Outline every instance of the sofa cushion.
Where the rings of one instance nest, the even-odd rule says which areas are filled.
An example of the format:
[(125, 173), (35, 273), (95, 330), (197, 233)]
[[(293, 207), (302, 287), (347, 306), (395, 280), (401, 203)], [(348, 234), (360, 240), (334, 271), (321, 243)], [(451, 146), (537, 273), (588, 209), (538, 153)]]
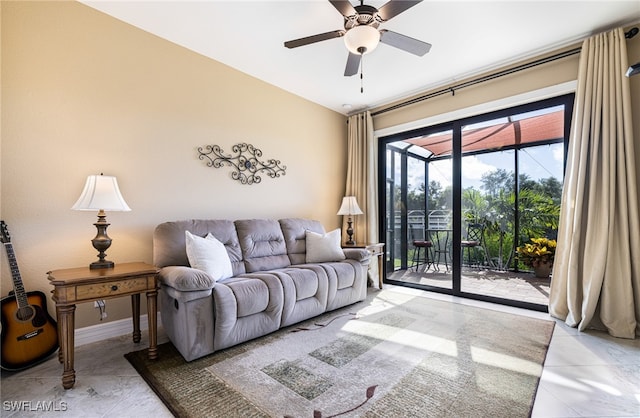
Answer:
[[(212, 317), (215, 330), (214, 350), (218, 350), (261, 336), (278, 329), (281, 324), (284, 297), (282, 285), (276, 276), (266, 273), (252, 273), (224, 280), (216, 284), (213, 290), (213, 295), (215, 310), (215, 321)], [(267, 287), (263, 290), (268, 304), (263, 311), (248, 315), (246, 313), (258, 310), (261, 305), (253, 303), (250, 299), (254, 296), (252, 291), (262, 287), (255, 281), (260, 281)]]
[(312, 231), (321, 234), (325, 232), (323, 225), (319, 221), (306, 219), (294, 218), (286, 218), (279, 221), (280, 223), (291, 264), (301, 264), (306, 263), (306, 231)]
[(185, 243), (187, 256), (191, 267), (205, 272), (215, 280), (225, 279), (233, 276), (233, 272), (230, 260), (224, 245), (209, 233), (205, 238), (195, 235), (185, 230)]
[(236, 230), (247, 272), (256, 272), (281, 268), (291, 265), (287, 252), (283, 234), (279, 224), (277, 220), (257, 219), (251, 220), (241, 220), (235, 221)]
[(316, 296), (317, 298), (320, 286), (319, 281), (321, 280), (316, 273), (312, 270), (304, 268), (294, 268), (296, 267), (280, 270), (284, 273), (289, 276), (290, 280), (294, 287), (295, 291), (295, 302), (302, 300)]
[(237, 318), (244, 317), (262, 312), (268, 308), (270, 293), (267, 284), (261, 280), (255, 278), (235, 277), (223, 283), (232, 290), (237, 306)]
[(337, 280), (337, 290), (340, 290), (353, 287), (356, 277), (354, 273), (356, 270), (353, 264), (345, 263), (331, 263), (324, 266), (329, 268), (331, 268), (335, 271)]
[(323, 313), (326, 309), (328, 294), (328, 283), (327, 276), (324, 270), (316, 265), (306, 264), (268, 272), (277, 277), (281, 282), (284, 296), (283, 301), (282, 322), (281, 326), (287, 326)]
[(185, 242), (185, 231), (189, 230), (192, 234), (203, 237), (210, 233), (218, 240), (224, 244), (231, 261), (234, 275), (245, 273), (245, 268), (239, 243), (234, 223), (230, 220), (186, 220), (180, 221), (167, 222), (160, 224), (155, 228), (153, 236), (153, 255), (154, 265), (161, 267), (176, 265), (181, 266), (189, 266)]
[(337, 229), (324, 234), (319, 234), (312, 231), (306, 231), (306, 263), (318, 263), (344, 260), (345, 256), (340, 244), (341, 240), (341, 229)]

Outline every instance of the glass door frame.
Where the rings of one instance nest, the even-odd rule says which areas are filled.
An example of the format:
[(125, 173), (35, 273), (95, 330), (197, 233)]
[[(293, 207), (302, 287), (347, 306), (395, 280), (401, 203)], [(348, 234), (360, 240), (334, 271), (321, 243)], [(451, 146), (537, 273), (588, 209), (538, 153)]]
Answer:
[[(452, 195), (452, 248), (461, 250), (462, 224), (462, 172), (461, 168), (462, 154), (462, 129), (466, 126), (486, 121), (560, 105), (564, 105), (564, 163), (565, 167), (573, 108), (574, 94), (571, 93), (555, 97), (456, 120), (431, 126), (423, 127), (378, 138), (379, 196), (379, 231), (385, 231), (385, 241), (389, 236), (394, 237), (395, 233), (394, 226), (386, 225), (387, 211), (386, 203), (388, 182), (387, 173), (387, 144), (429, 134), (452, 130)], [(446, 294), (544, 312), (548, 312), (548, 306), (533, 303), (462, 291), (461, 286), (462, 251), (455, 250), (451, 252), (452, 274), (452, 289), (386, 279), (388, 271), (394, 272), (394, 243), (385, 242), (387, 262), (385, 266), (385, 281), (397, 285), (422, 289)], [(405, 209), (401, 215), (401, 245), (407, 247), (407, 232), (406, 205), (407, 191), (406, 154), (403, 158), (405, 171), (401, 198)], [(405, 248), (402, 257), (402, 268), (407, 263)], [(425, 185), (425, 194), (429, 185)], [(540, 145), (546, 142), (541, 142), (534, 145)]]

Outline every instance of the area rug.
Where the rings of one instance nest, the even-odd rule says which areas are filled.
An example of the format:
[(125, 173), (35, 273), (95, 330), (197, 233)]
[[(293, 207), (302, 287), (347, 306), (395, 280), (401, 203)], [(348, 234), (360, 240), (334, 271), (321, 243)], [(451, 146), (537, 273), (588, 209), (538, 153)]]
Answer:
[(159, 360), (148, 361), (146, 349), (124, 355), (172, 412), (177, 417), (445, 417), (525, 417), (530, 415), (544, 361), (555, 322), (440, 301), (392, 289), (372, 290), (364, 301), (197, 360), (187, 363), (169, 342), (159, 346)]

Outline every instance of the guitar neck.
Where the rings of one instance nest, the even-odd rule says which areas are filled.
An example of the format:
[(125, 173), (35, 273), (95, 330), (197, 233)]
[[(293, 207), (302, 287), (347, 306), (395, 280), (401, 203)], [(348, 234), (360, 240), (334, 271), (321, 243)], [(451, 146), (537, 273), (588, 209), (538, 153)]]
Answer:
[(4, 243), (7, 255), (12, 276), (13, 285), (16, 299), (19, 308), (25, 307), (28, 305), (28, 301), (27, 297), (22, 281), (14, 251), (11, 242), (6, 242), (8, 243)]

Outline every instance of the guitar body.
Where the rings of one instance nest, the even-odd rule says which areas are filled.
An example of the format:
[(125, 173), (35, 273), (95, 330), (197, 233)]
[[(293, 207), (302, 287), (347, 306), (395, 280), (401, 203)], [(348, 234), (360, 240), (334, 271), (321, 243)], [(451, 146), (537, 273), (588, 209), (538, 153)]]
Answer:
[(38, 291), (25, 292), (28, 305), (19, 307), (15, 295), (10, 295), (0, 300), (1, 308), (1, 322), (2, 326), (1, 337), (1, 369), (13, 371), (21, 370), (32, 366), (44, 360), (55, 352), (58, 347), (58, 337), (56, 323), (47, 311), (45, 294)]

